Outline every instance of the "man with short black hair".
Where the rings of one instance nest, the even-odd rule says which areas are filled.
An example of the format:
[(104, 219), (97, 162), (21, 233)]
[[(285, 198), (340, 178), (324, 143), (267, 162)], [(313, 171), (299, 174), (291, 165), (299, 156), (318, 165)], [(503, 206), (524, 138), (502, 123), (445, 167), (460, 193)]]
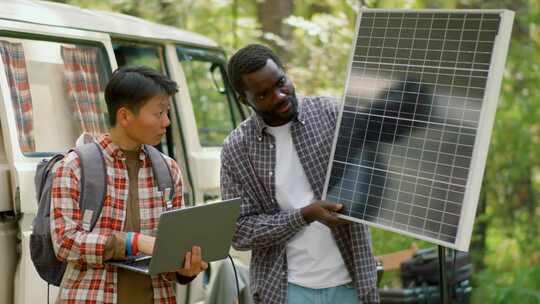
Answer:
[(139, 252), (152, 255), (159, 217), (164, 210), (181, 207), (182, 199), (181, 173), (175, 161), (163, 154), (174, 182), (174, 196), (170, 198), (158, 190), (147, 149), (159, 143), (170, 123), (168, 116), (171, 96), (177, 92), (176, 83), (153, 69), (141, 66), (119, 68), (113, 74), (106, 88), (105, 93), (111, 127), (109, 134), (102, 135), (96, 140), (104, 159), (106, 170), (106, 193), (101, 213), (93, 230), (87, 231), (85, 223), (91, 216), (79, 208), (81, 170), (79, 156), (71, 151), (55, 168), (52, 189), (51, 214), (51, 234), (57, 258), (67, 261), (68, 265), (60, 286), (58, 301), (69, 303), (175, 303), (174, 282), (188, 283), (208, 266), (202, 259), (201, 248), (194, 246), (190, 252), (178, 254), (185, 255), (184, 266), (173, 273), (149, 276), (121, 269), (104, 262), (111, 259), (124, 259), (129, 255), (135, 255)]
[(250, 285), (255, 303), (273, 304), (298, 303), (377, 303), (379, 298), (376, 286), (376, 265), (372, 254), (368, 228), (364, 225), (346, 222), (335, 215), (343, 206), (321, 200), (326, 172), (330, 156), (338, 112), (338, 108), (334, 99), (325, 97), (297, 97), (293, 83), (286, 74), (281, 60), (267, 47), (254, 44), (242, 48), (231, 57), (228, 64), (228, 73), (234, 88), (243, 103), (253, 109), (254, 114), (233, 131), (225, 141), (222, 152), (221, 189), (223, 198), (242, 197), (242, 205), (232, 245), (239, 250), (252, 250), (250, 270)]

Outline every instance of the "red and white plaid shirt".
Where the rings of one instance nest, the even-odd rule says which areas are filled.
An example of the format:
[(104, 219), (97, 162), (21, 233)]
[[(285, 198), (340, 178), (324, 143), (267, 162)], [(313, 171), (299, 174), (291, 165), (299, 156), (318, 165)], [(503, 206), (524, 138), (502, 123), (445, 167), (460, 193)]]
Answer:
[[(83, 227), (81, 210), (79, 208), (79, 181), (81, 176), (80, 161), (76, 153), (71, 152), (56, 166), (52, 189), (52, 210), (51, 233), (55, 251), (58, 258), (69, 262), (61, 284), (58, 298), (61, 303), (117, 303), (117, 268), (108, 264), (104, 264), (105, 244), (114, 232), (122, 232), (125, 222), (129, 185), (126, 159), (119, 147), (112, 142), (109, 135), (104, 135), (97, 140), (103, 152), (107, 171), (107, 190), (101, 214), (93, 230), (88, 232)], [(155, 235), (160, 214), (166, 210), (166, 202), (156, 185), (150, 160), (145, 151), (141, 148), (140, 159), (141, 163), (138, 177), (138, 188), (140, 212), (140, 232), (149, 235)], [(152, 277), (154, 303), (176, 303), (173, 287), (176, 282), (167, 280), (163, 274)], [(169, 157), (165, 157), (175, 183), (175, 195), (172, 201), (172, 208), (180, 208), (182, 200), (182, 187), (180, 170), (176, 162)]]

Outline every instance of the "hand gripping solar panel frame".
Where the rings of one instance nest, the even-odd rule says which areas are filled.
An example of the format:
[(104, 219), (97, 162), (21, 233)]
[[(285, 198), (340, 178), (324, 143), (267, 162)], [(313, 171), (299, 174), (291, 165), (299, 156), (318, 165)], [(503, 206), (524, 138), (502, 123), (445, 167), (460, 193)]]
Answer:
[(339, 115), (322, 199), (345, 204), (342, 218), (425, 240), (439, 245), (464, 251), (468, 251), (474, 221), (510, 38), (514, 13), (507, 10), (405, 10), (361, 9), (356, 28), (356, 38), (349, 62), (349, 70), (343, 101)]

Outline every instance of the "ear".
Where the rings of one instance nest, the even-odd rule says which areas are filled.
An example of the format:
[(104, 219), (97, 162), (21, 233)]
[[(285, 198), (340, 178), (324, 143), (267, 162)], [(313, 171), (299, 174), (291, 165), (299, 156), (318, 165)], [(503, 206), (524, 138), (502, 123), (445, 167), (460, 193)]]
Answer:
[(116, 119), (117, 125), (121, 126), (123, 128), (127, 128), (129, 127), (134, 116), (132, 112), (127, 108), (126, 107), (122, 107), (117, 111), (116, 115)]

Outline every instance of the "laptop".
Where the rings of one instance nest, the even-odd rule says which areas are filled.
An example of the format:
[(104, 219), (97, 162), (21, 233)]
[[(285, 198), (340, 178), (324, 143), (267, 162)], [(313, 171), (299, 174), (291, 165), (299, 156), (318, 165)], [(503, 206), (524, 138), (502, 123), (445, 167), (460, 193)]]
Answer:
[(236, 220), (239, 214), (241, 200), (238, 198), (167, 211), (162, 213), (159, 220), (153, 254), (152, 256), (140, 255), (123, 260), (112, 260), (107, 263), (133, 271), (149, 275), (154, 275), (166, 272), (172, 272), (183, 266), (185, 254), (194, 246), (201, 247), (203, 261), (209, 262), (224, 259), (228, 256), (235, 227)]

